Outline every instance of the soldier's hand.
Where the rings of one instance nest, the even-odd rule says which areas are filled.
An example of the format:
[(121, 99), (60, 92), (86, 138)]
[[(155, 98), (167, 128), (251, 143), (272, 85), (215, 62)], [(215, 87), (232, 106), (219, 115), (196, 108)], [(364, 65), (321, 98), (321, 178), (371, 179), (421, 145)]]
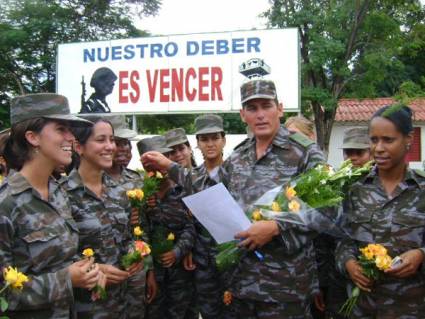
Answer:
[(235, 235), (235, 239), (239, 239), (243, 240), (239, 244), (239, 246), (243, 246), (250, 250), (253, 250), (266, 244), (271, 241), (273, 237), (279, 234), (279, 229), (278, 224), (274, 221), (259, 221), (254, 223), (245, 231), (239, 233)]
[(320, 291), (320, 292), (314, 295), (314, 303), (315, 307), (321, 312), (324, 312), (326, 307), (324, 299), (324, 296), (322, 291)]
[(190, 253), (184, 257), (183, 261), (183, 265), (185, 269), (185, 270), (190, 271), (194, 271), (192, 270), (196, 269), (196, 264), (193, 263), (192, 254), (193, 253)]
[(134, 208), (131, 208), (130, 222), (132, 226), (138, 225), (139, 223), (139, 212), (138, 208), (132, 207)]
[(358, 262), (354, 259), (351, 259), (346, 262), (345, 266), (348, 273), (352, 281), (362, 290), (370, 292), (373, 284), (373, 281), (365, 276), (362, 271), (362, 268)]
[(172, 250), (170, 251), (165, 253), (160, 256), (161, 262), (163, 267), (168, 268), (172, 266), (175, 263), (176, 259), (176, 255), (174, 251)]
[(395, 277), (401, 278), (405, 278), (414, 275), (424, 260), (424, 253), (419, 249), (414, 249), (406, 252), (400, 255), (402, 262), (398, 265), (385, 271), (385, 273)]
[(155, 195), (152, 196), (146, 199), (148, 200), (146, 201), (148, 206), (151, 208), (155, 208), (157, 206), (156, 197)]
[(158, 289), (158, 287), (155, 279), (154, 272), (155, 271), (151, 270), (147, 272), (147, 280), (146, 278), (147, 286), (146, 297), (146, 301), (148, 304), (152, 302), (156, 296)]
[(151, 151), (144, 153), (141, 157), (141, 161), (145, 169), (167, 170), (171, 165), (173, 162), (166, 157), (162, 154), (158, 152), (152, 151)]
[(136, 273), (142, 270), (144, 266), (143, 260), (137, 263), (132, 264), (128, 269), (126, 269), (129, 273), (130, 276), (132, 276)]
[(101, 271), (99, 271), (99, 278), (97, 282), (97, 285), (103, 288), (107, 287), (106, 286), (107, 278), (105, 274)]
[(105, 264), (99, 264), (100, 268), (102, 272), (106, 275), (107, 281), (107, 285), (116, 284), (118, 284), (126, 280), (129, 276), (129, 272), (121, 270), (111, 265)]
[(93, 288), (96, 284), (99, 278), (99, 266), (96, 264), (94, 264), (94, 258), (87, 258), (89, 259), (84, 259), (76, 262), (70, 265), (68, 269), (73, 287), (84, 288), (89, 289)]

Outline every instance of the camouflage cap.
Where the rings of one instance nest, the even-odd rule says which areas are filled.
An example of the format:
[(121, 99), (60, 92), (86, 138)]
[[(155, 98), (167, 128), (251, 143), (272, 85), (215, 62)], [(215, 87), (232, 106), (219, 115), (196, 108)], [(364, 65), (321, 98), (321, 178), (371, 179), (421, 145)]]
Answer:
[(70, 114), (69, 104), (67, 98), (64, 96), (52, 93), (42, 93), (38, 94), (32, 94), (15, 97), (11, 100), (10, 107), (10, 119), (12, 125), (27, 120), (37, 118), (41, 118), (61, 120), (70, 121), (74, 124), (82, 124), (89, 125), (93, 124), (89, 121)]
[(276, 89), (275, 85), (273, 81), (267, 80), (258, 79), (256, 80), (252, 80), (247, 82), (242, 85), (240, 89), (241, 93), (241, 103), (243, 104), (250, 100), (258, 98), (269, 99), (276, 99), (277, 97)]
[(207, 114), (197, 117), (195, 120), (195, 127), (196, 131), (195, 133), (196, 135), (203, 134), (215, 133), (224, 132), (223, 125), (223, 120), (220, 116), (212, 114)]
[(368, 130), (366, 127), (353, 127), (355, 128), (350, 128), (345, 130), (344, 132), (342, 149), (370, 149)]
[(126, 117), (123, 115), (109, 115), (108, 117), (104, 116), (110, 121), (114, 129), (114, 136), (118, 138), (132, 140), (137, 136), (137, 132), (129, 128), (126, 121)]
[(166, 144), (166, 140), (164, 136), (154, 136), (149, 138), (145, 138), (137, 142), (137, 146), (139, 153), (140, 156), (149, 151), (156, 151), (164, 154), (172, 151), (172, 149), (167, 147)]
[(166, 145), (167, 147), (171, 147), (188, 142), (188, 140), (184, 129), (182, 128), (178, 128), (170, 130), (164, 134), (165, 140), (166, 138)]

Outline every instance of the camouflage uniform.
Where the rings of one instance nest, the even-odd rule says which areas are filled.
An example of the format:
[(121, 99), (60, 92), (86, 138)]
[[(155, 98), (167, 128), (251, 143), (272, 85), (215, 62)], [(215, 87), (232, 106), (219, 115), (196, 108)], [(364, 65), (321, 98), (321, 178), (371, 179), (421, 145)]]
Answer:
[[(79, 251), (91, 247), (95, 253), (95, 259), (97, 263), (112, 265), (120, 269), (120, 258), (128, 252), (131, 237), (129, 231), (129, 217), (130, 207), (123, 188), (117, 184), (106, 174), (103, 177), (104, 192), (101, 198), (97, 197), (92, 191), (84, 186), (78, 171), (74, 169), (63, 184), (71, 199), (72, 213), (80, 231), (79, 246)], [(118, 285), (112, 285), (107, 287), (108, 298), (104, 300), (91, 301), (89, 291), (82, 289), (75, 289), (76, 309), (79, 318), (126, 318), (126, 283)]]
[(49, 201), (42, 200), (38, 193), (19, 172), (9, 176), (0, 189), (0, 263), (1, 267), (14, 266), (31, 278), (30, 282), (26, 283), (22, 291), (15, 293), (6, 293), (10, 311), (6, 314), (11, 318), (43, 318), (70, 318), (73, 304), (73, 293), (71, 280), (67, 267), (76, 260), (78, 252), (78, 229), (72, 217), (69, 200), (66, 194), (53, 179), (49, 179)]
[(159, 200), (156, 207), (152, 208), (148, 208), (146, 213), (149, 221), (151, 233), (149, 238), (153, 238), (155, 231), (159, 228), (166, 228), (166, 233), (171, 232), (175, 234), (174, 247), (174, 251), (176, 255), (176, 262), (169, 268), (165, 268), (156, 260), (154, 260), (154, 266), (155, 278), (158, 284), (158, 292), (156, 298), (148, 305), (147, 312), (149, 319), (176, 318), (184, 318), (191, 299), (193, 287), (192, 280), (192, 273), (184, 269), (182, 262), (183, 258), (189, 253), (192, 248), (195, 235), (195, 231), (192, 220), (189, 217), (188, 212), (181, 200), (185, 195), (181, 186), (175, 186), (170, 188), (163, 198)]
[[(340, 241), (336, 251), (337, 268), (348, 277), (344, 264), (350, 259), (356, 259), (359, 254), (359, 248), (363, 247), (370, 243), (379, 243), (387, 248), (389, 255), (394, 257), (412, 249), (420, 249), (425, 253), (425, 173), (408, 169), (404, 179), (396, 188), (393, 197), (389, 197), (383, 188), (375, 168), (370, 173), (352, 186), (347, 197), (344, 215), (347, 221), (346, 227), (354, 239)], [(397, 318), (401, 319), (414, 318), (423, 318), (425, 313), (425, 278), (424, 265), (421, 266), (415, 275), (402, 279), (386, 276), (374, 284), (372, 292), (368, 293), (362, 292), (354, 311), (354, 318)]]
[[(248, 318), (247, 309), (264, 309), (261, 318), (276, 317), (275, 310), (286, 318), (310, 318), (309, 304), (312, 291), (318, 287), (317, 279), (315, 257), (312, 239), (315, 234), (306, 228), (294, 225), (288, 226), (283, 223), (278, 225), (281, 229), (281, 236), (276, 237), (260, 250), (264, 257), (264, 261), (259, 261), (257, 257), (251, 252), (241, 259), (231, 285), (231, 290), (236, 299), (238, 317)], [(241, 143), (224, 163), (218, 175), (235, 199), (245, 211), (250, 210), (252, 204), (262, 195), (269, 190), (286, 182), (291, 178), (313, 167), (323, 161), (323, 156), (317, 145), (298, 134), (290, 135), (286, 129), (280, 128), (263, 157), (257, 161), (256, 157), (255, 138), (248, 139)], [(173, 165), (170, 170), (170, 177), (189, 188), (191, 181), (177, 165)]]
[[(144, 318), (145, 308), (146, 273), (152, 266), (152, 259), (150, 255), (144, 258), (144, 267), (142, 271), (135, 274), (128, 279), (127, 284), (127, 312), (130, 319)], [(124, 168), (119, 179), (115, 181), (127, 191), (133, 189), (143, 187), (143, 178), (138, 172), (125, 168)], [(139, 210), (139, 217), (140, 225), (144, 232), (141, 239), (148, 243), (149, 243), (148, 230), (149, 226), (147, 222), (145, 212), (144, 210)]]

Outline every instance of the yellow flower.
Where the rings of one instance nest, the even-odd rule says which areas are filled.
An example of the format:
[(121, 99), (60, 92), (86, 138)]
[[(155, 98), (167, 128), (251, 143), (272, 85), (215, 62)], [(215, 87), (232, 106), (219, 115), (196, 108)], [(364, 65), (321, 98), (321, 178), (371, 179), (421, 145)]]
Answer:
[(135, 198), (136, 194), (134, 190), (128, 190), (126, 193), (128, 198), (131, 199)]
[(163, 174), (162, 176), (161, 172), (157, 171), (156, 174), (156, 178), (161, 179), (163, 178)]
[(252, 220), (255, 221), (259, 221), (263, 218), (262, 217), (260, 210), (256, 209), (258, 210), (255, 210), (252, 214)]
[(295, 213), (299, 212), (300, 208), (301, 205), (300, 205), (298, 201), (294, 200), (293, 200), (289, 202), (288, 207), (290, 211)]
[(6, 268), (5, 268), (3, 272), (3, 275), (4, 279), (7, 283), (9, 285), (13, 288), (18, 289), (22, 289), (24, 283), (28, 282), (28, 277), (22, 273), (17, 270), (17, 268), (14, 268), (10, 266)]
[(223, 297), (223, 303), (226, 305), (230, 305), (232, 302), (232, 293), (229, 291), (225, 291)]
[(286, 187), (285, 194), (288, 200), (292, 200), (296, 195), (296, 192), (294, 188), (292, 187)]
[(272, 211), (277, 212), (281, 212), (281, 208), (277, 202), (275, 201), (274, 200), (271, 206)]
[(392, 259), (390, 256), (386, 255), (378, 255), (375, 260), (375, 263), (378, 269), (383, 270), (389, 269), (391, 267)]
[(172, 241), (176, 240), (175, 239), (175, 235), (171, 232), (170, 232), (167, 237), (167, 240)]
[(363, 256), (368, 260), (372, 260), (374, 257), (374, 255), (372, 251), (367, 247), (363, 248), (361, 248), (359, 249)]
[(387, 255), (387, 249), (381, 245), (379, 244), (369, 244), (368, 246), (371, 251), (372, 251), (375, 256), (383, 255)]
[(143, 190), (139, 189), (135, 189), (134, 192), (135, 194), (135, 198), (139, 200), (142, 200), (144, 196), (144, 194)]
[(83, 250), (82, 255), (88, 258), (93, 256), (94, 254), (94, 253), (93, 249), (89, 248), (87, 248)]
[(136, 226), (133, 231), (134, 235), (137, 236), (142, 236), (144, 232), (141, 228), (140, 226)]

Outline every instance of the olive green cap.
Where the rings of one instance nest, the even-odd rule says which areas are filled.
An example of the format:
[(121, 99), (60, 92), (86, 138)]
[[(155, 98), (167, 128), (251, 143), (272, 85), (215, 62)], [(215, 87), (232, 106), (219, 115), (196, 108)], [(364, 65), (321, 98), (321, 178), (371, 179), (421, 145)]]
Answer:
[(166, 138), (166, 145), (167, 147), (171, 147), (188, 142), (188, 140), (184, 129), (182, 128), (178, 128), (170, 130), (164, 134), (165, 140)]
[(154, 136), (149, 138), (145, 138), (137, 142), (137, 146), (139, 153), (140, 156), (149, 151), (156, 151), (164, 154), (172, 151), (172, 149), (171, 149), (166, 146), (166, 142), (165, 137), (161, 136)]
[(350, 128), (345, 130), (344, 132), (342, 149), (369, 149), (370, 147), (369, 140), (368, 129), (364, 127), (356, 127), (354, 128)]
[(114, 129), (114, 136), (118, 138), (126, 139), (130, 140), (134, 139), (137, 135), (137, 132), (129, 128), (124, 115), (111, 115), (107, 117), (106, 117), (111, 123)]
[(258, 80), (253, 80), (246, 82), (242, 85), (240, 89), (241, 93), (241, 103), (243, 104), (250, 100), (259, 98), (268, 99), (276, 99), (277, 97), (276, 89), (275, 85), (273, 81), (268, 80), (256, 79)]
[(223, 120), (220, 116), (212, 114), (208, 114), (197, 117), (195, 120), (195, 128), (196, 130), (195, 135), (204, 134), (215, 133), (224, 132), (223, 125)]
[(11, 100), (10, 107), (10, 119), (12, 125), (29, 119), (42, 118), (59, 120), (70, 121), (74, 124), (80, 124), (91, 125), (91, 122), (71, 114), (70, 111), (68, 101), (66, 97), (58, 94), (50, 93), (41, 93), (39, 94), (30, 94), (16, 97)]

